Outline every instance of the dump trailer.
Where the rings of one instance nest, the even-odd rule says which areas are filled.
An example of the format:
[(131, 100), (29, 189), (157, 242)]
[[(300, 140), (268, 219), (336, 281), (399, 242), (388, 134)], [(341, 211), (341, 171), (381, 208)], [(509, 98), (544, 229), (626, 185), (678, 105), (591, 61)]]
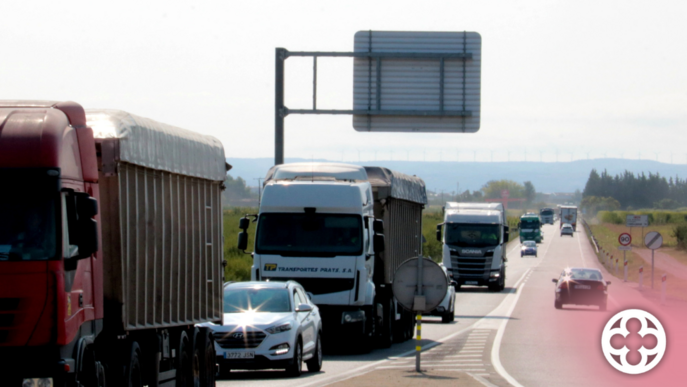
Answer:
[(427, 202), (425, 183), (422, 179), (379, 167), (365, 167), (370, 182), (373, 190), (375, 219), (381, 219), (384, 223), (385, 248), (375, 259), (374, 283), (376, 288), (377, 304), (381, 303), (383, 307), (383, 316), (382, 321), (387, 323), (382, 326), (380, 332), (382, 343), (390, 343), (396, 337), (404, 340), (412, 337), (415, 320), (414, 314), (401, 307), (395, 300), (392, 293), (392, 285), (395, 272), (402, 263), (409, 259), (422, 256), (422, 212)]
[(4, 219), (0, 232), (0, 371), (4, 386), (152, 386), (214, 386), (215, 362), (214, 344), (208, 330), (194, 327), (197, 323), (222, 321), (222, 235), (221, 192), (227, 168), (221, 143), (216, 139), (115, 110), (85, 110), (75, 102), (0, 101), (0, 179), (10, 188), (0, 192), (0, 211)]
[[(421, 213), (426, 201), (425, 186), (421, 179), (377, 167), (364, 167), (334, 163), (294, 163), (275, 166), (267, 173), (259, 213), (255, 217), (257, 225), (252, 273), (252, 280), (295, 280), (302, 284), (319, 308), (323, 319), (325, 341), (344, 339), (366, 352), (375, 342), (386, 348), (395, 340), (399, 341), (411, 338), (414, 322), (411, 314), (401, 310), (392, 296), (391, 287), (395, 270), (404, 260), (421, 255)], [(245, 248), (245, 233), (244, 240), (239, 239), (239, 248)], [(244, 228), (248, 227), (248, 221), (242, 221)]]

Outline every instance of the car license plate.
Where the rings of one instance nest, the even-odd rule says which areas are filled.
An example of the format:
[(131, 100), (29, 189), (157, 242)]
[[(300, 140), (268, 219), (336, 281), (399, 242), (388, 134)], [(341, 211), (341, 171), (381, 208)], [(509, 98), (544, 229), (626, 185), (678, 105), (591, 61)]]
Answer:
[(577, 289), (582, 289), (587, 290), (591, 289), (591, 286), (587, 285), (575, 285), (574, 288)]
[(479, 283), (476, 281), (466, 281), (465, 284), (468, 285), (476, 285)]
[(225, 352), (224, 354), (224, 358), (227, 359), (253, 359), (256, 353), (252, 352)]

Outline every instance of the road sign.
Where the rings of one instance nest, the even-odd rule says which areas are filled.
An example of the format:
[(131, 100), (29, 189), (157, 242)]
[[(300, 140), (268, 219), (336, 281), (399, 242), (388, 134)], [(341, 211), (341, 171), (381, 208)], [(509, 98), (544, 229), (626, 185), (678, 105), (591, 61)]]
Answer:
[(621, 246), (628, 246), (631, 244), (632, 238), (630, 234), (628, 233), (621, 233), (619, 236), (618, 240)]
[(626, 215), (626, 227), (648, 227), (648, 215)]
[[(422, 267), (422, 294), (417, 294), (418, 274), (418, 258), (413, 258), (404, 262), (395, 272), (392, 287), (393, 293), (399, 303), (405, 308), (412, 311), (415, 310), (423, 313), (432, 311), (439, 305), (446, 295), (448, 287), (448, 279), (441, 267), (430, 259), (423, 258)], [(424, 296), (424, 307), (416, 304), (417, 299), (416, 296)]]
[(630, 251), (632, 250), (632, 246), (620, 246), (619, 245), (618, 250), (623, 251)]
[(656, 232), (650, 232), (645, 235), (644, 242), (646, 247), (652, 250), (656, 250), (662, 246), (663, 239), (660, 233)]
[(475, 32), (358, 31), (354, 38), (353, 126), (356, 131), (424, 133), (428, 132), (451, 133), (473, 133), (478, 131), (480, 126), (481, 74), (481, 35)]
[(508, 198), (509, 198), (509, 190), (505, 189), (501, 191), (501, 197), (505, 199)]

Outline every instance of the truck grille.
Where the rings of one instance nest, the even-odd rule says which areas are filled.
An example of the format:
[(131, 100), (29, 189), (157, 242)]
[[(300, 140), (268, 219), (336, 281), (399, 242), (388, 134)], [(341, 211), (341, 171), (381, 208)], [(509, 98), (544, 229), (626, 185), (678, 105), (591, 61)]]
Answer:
[(266, 334), (260, 331), (256, 332), (247, 332), (235, 331), (233, 332), (218, 332), (213, 334), (213, 337), (216, 343), (221, 347), (227, 349), (236, 349), (255, 348), (259, 346), (265, 338)]
[(454, 273), (458, 272), (459, 278), (464, 279), (484, 279), (488, 278), (492, 263), (493, 256), (493, 252), (487, 253), (487, 256), (460, 256), (452, 252), (451, 255), (451, 263)]
[(282, 281), (293, 280), (302, 285), (306, 292), (310, 292), (314, 295), (333, 293), (350, 290), (354, 288), (355, 282), (355, 278), (296, 278), (264, 277), (263, 280)]

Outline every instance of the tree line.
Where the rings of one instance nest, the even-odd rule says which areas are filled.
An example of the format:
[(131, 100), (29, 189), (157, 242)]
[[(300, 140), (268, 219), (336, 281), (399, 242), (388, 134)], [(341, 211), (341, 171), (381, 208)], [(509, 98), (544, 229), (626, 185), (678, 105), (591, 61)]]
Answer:
[(590, 174), (583, 193), (584, 201), (591, 203), (597, 203), (602, 207), (606, 205), (612, 209), (618, 209), (613, 207), (618, 207), (630, 210), (644, 208), (673, 209), (687, 205), (687, 179), (681, 179), (677, 177), (668, 177), (662, 176), (658, 173), (638, 174), (628, 171), (613, 176), (605, 170), (600, 174), (594, 168)]

